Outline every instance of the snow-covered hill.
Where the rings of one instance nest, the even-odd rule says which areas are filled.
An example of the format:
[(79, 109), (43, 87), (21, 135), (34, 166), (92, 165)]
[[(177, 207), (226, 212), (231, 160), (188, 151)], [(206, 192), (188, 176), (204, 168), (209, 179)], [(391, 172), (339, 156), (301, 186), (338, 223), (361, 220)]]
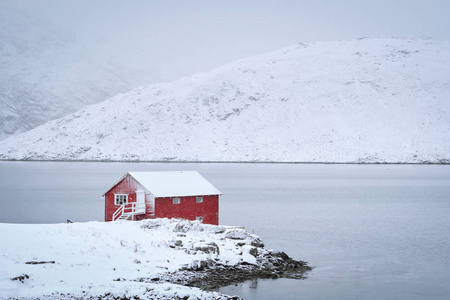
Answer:
[(237, 161), (326, 162), (450, 162), (450, 43), (418, 38), (369, 38), (350, 41), (324, 42), (297, 45), (266, 54), (241, 60), (204, 74), (198, 74), (169, 83), (149, 85), (85, 108), (75, 113), (0, 143), (0, 159), (53, 160)]
[[(53, 119), (59, 118), (75, 111), (89, 104), (97, 103), (117, 94), (151, 82), (148, 76), (125, 67), (118, 61), (112, 61), (107, 57), (99, 57), (85, 48), (83, 43), (72, 32), (59, 28), (44, 20), (35, 18), (22, 11), (0, 7), (0, 140), (17, 133), (24, 132)], [(101, 44), (102, 40), (98, 40), (95, 44)]]

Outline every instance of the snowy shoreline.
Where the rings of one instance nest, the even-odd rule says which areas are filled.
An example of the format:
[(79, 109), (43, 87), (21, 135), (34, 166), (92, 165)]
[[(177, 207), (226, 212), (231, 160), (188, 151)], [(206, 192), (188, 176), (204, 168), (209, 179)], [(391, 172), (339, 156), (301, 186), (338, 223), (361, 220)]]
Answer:
[(401, 161), (394, 162), (380, 161), (358, 161), (338, 162), (316, 161), (265, 161), (261, 160), (249, 161), (213, 161), (177, 160), (81, 160), (73, 159), (75, 160), (67, 159), (56, 160), (50, 159), (4, 159), (0, 158), (0, 162), (63, 162), (86, 163), (167, 163), (182, 164), (186, 163), (209, 164), (277, 164), (311, 164), (351, 165), (450, 165), (450, 160), (446, 159), (442, 159), (441, 161), (420, 161), (416, 162), (408, 161), (403, 162)]
[(0, 298), (15, 298), (20, 299), (39, 298), (54, 299), (58, 298), (75, 299), (97, 298), (112, 299), (118, 298), (193, 299), (239, 299), (210, 291), (218, 287), (254, 278), (274, 278), (283, 277), (300, 279), (304, 278), (304, 273), (311, 269), (306, 263), (289, 258), (285, 253), (265, 249), (263, 243), (258, 236), (249, 233), (240, 227), (213, 226), (184, 220), (155, 219), (136, 222), (95, 222), (64, 224), (0, 224), (0, 232), (3, 240), (9, 241), (0, 246), (0, 263), (3, 267), (0, 273)]

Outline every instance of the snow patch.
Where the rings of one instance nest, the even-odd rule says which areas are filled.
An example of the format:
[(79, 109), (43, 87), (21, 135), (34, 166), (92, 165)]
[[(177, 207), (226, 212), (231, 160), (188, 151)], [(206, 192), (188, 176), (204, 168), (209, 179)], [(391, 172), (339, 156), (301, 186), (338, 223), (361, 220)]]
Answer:
[[(168, 298), (185, 297), (192, 299), (218, 299), (224, 295), (169, 283), (150, 280), (168, 274), (175, 274), (180, 270), (201, 270), (216, 265), (233, 267), (243, 262), (255, 265), (258, 257), (267, 252), (264, 248), (257, 248), (250, 244), (258, 237), (230, 227), (209, 225), (194, 221), (171, 219), (156, 219), (136, 222), (124, 221), (103, 223), (99, 222), (60, 224), (0, 224), (0, 234), (8, 243), (0, 243), (0, 297), (50, 298), (67, 297), (142, 297), (163, 296)], [(238, 240), (236, 232), (243, 238)]]

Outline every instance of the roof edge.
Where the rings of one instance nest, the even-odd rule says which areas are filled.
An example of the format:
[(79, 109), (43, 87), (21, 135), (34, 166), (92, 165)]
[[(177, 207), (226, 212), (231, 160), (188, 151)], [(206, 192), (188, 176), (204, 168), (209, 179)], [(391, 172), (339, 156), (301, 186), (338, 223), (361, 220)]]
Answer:
[(149, 190), (147, 190), (149, 189), (145, 187), (145, 185), (140, 182), (129, 172), (126, 173), (131, 176), (145, 191), (149, 193), (155, 198), (157, 197)]
[(102, 196), (102, 197), (106, 195), (106, 193), (107, 193), (119, 183), (128, 175), (132, 176), (131, 175), (131, 173), (130, 175), (128, 171), (125, 175), (124, 175), (116, 182), (105, 192), (104, 193)]
[[(199, 172), (195, 171), (185, 171), (188, 172), (194, 172), (196, 173), (204, 179), (210, 184), (213, 186), (216, 191), (217, 189), (217, 193), (200, 194), (190, 195), (185, 194), (183, 195), (160, 196), (158, 196), (154, 194), (143, 184), (135, 177), (131, 174), (136, 172), (128, 172), (125, 174), (117, 181), (105, 192), (103, 193), (102, 197), (103, 197), (112, 189), (125, 178), (129, 175), (131, 177), (138, 183), (139, 183), (142, 188), (149, 193), (155, 198), (175, 197), (190, 196), (207, 196), (216, 195), (221, 196), (224, 194), (219, 190), (200, 174)], [(174, 172), (172, 171), (164, 171), (167, 172)], [(147, 172), (143, 172), (141, 173), (145, 173)]]

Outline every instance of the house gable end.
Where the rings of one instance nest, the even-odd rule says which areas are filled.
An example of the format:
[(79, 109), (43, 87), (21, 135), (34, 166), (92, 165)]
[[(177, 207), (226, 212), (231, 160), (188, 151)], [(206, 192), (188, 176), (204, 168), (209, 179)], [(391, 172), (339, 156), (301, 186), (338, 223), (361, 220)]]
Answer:
[(124, 175), (116, 182), (102, 195), (103, 197), (113, 189), (123, 180), (130, 174), (128, 173), (127, 173)]
[[(128, 174), (118, 182), (104, 194), (105, 208), (105, 221), (111, 221), (115, 219), (114, 215), (120, 208), (120, 207), (125, 205), (128, 209), (132, 207), (137, 207), (135, 203), (145, 203), (145, 207), (139, 206), (139, 209), (145, 209), (145, 211), (137, 211), (136, 214), (140, 214), (137, 218), (139, 219), (151, 217), (154, 213), (154, 201), (151, 194), (137, 181), (131, 176)], [(123, 201), (116, 201), (117, 196), (118, 199)], [(130, 206), (133, 202), (135, 206)]]
[(151, 194), (153, 197), (153, 194), (141, 183), (133, 177), (130, 173), (125, 173), (127, 174), (123, 175), (121, 179), (120, 179), (105, 192), (102, 196), (104, 196), (112, 190), (118, 185), (125, 179), (129, 176), (140, 185), (145, 192)]

